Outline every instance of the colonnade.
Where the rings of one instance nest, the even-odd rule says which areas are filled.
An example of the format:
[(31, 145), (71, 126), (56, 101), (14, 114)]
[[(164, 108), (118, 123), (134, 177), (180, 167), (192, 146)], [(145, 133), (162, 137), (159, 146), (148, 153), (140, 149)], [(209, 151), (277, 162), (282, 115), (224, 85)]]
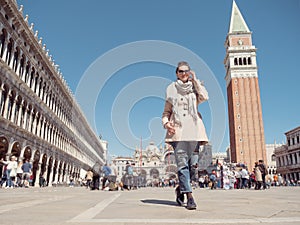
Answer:
[(23, 17), (22, 7), (18, 8), (16, 1), (0, 0), (0, 124), (0, 138), (10, 144), (6, 147), (0, 141), (0, 156), (6, 158), (12, 155), (17, 156), (22, 161), (22, 150), (16, 151), (16, 142), (23, 149), (31, 149), (30, 161), (37, 167), (35, 177), (39, 177), (41, 172), (46, 175), (49, 184), (65, 181), (67, 175), (73, 174), (78, 175), (80, 168), (89, 169), (96, 163), (104, 164), (105, 160), (104, 148), (98, 137), (89, 125), (59, 69), (59, 65), (56, 65), (45, 44), (42, 44), (42, 38), (38, 38), (38, 32), (34, 30), (34, 24), (28, 24), (28, 16)]

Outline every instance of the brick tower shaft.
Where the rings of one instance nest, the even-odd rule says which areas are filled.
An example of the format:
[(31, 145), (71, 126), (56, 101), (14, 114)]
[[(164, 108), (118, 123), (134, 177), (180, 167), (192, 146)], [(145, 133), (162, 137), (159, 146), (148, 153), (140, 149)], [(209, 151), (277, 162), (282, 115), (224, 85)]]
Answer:
[(226, 50), (226, 56), (224, 62), (226, 70), (226, 78), (229, 122), (231, 163), (242, 163), (247, 165), (249, 170), (252, 170), (255, 162), (261, 159), (266, 163), (266, 152), (263, 123), (262, 110), (260, 96), (256, 58), (256, 49), (252, 42), (252, 35), (239, 10), (235, 2), (233, 1), (232, 11), (229, 32), (227, 36), (225, 44)]

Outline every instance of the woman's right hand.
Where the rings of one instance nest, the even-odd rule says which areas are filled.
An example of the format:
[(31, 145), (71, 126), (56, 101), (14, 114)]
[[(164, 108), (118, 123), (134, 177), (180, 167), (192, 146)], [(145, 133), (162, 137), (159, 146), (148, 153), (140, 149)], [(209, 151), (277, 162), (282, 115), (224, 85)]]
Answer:
[(175, 133), (175, 129), (174, 125), (170, 122), (167, 122), (165, 126), (165, 128), (166, 128), (169, 135), (174, 135)]

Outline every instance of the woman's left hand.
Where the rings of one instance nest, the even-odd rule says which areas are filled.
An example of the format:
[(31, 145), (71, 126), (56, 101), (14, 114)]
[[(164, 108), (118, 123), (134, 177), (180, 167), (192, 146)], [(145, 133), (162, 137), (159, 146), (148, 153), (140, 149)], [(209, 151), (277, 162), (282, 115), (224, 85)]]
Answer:
[(190, 74), (188, 75), (190, 75), (189, 80), (191, 81), (196, 80), (196, 75), (194, 71), (192, 70), (190, 70)]

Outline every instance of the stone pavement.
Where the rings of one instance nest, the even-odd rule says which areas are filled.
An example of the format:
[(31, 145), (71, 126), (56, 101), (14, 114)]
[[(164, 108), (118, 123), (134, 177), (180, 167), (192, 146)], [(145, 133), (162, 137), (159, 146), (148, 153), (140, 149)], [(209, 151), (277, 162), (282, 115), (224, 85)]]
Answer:
[(85, 225), (100, 224), (106, 225), (157, 224), (241, 224), (256, 224), (281, 225), (300, 224), (300, 187), (278, 187), (260, 191), (252, 190), (218, 190), (200, 189), (194, 190), (194, 195), (198, 206), (196, 210), (188, 210), (177, 205), (173, 188), (142, 188), (138, 190), (109, 192), (110, 191), (91, 191), (82, 187), (48, 187), (44, 188), (0, 189), (0, 224), (5, 225), (77, 225), (81, 224)]

